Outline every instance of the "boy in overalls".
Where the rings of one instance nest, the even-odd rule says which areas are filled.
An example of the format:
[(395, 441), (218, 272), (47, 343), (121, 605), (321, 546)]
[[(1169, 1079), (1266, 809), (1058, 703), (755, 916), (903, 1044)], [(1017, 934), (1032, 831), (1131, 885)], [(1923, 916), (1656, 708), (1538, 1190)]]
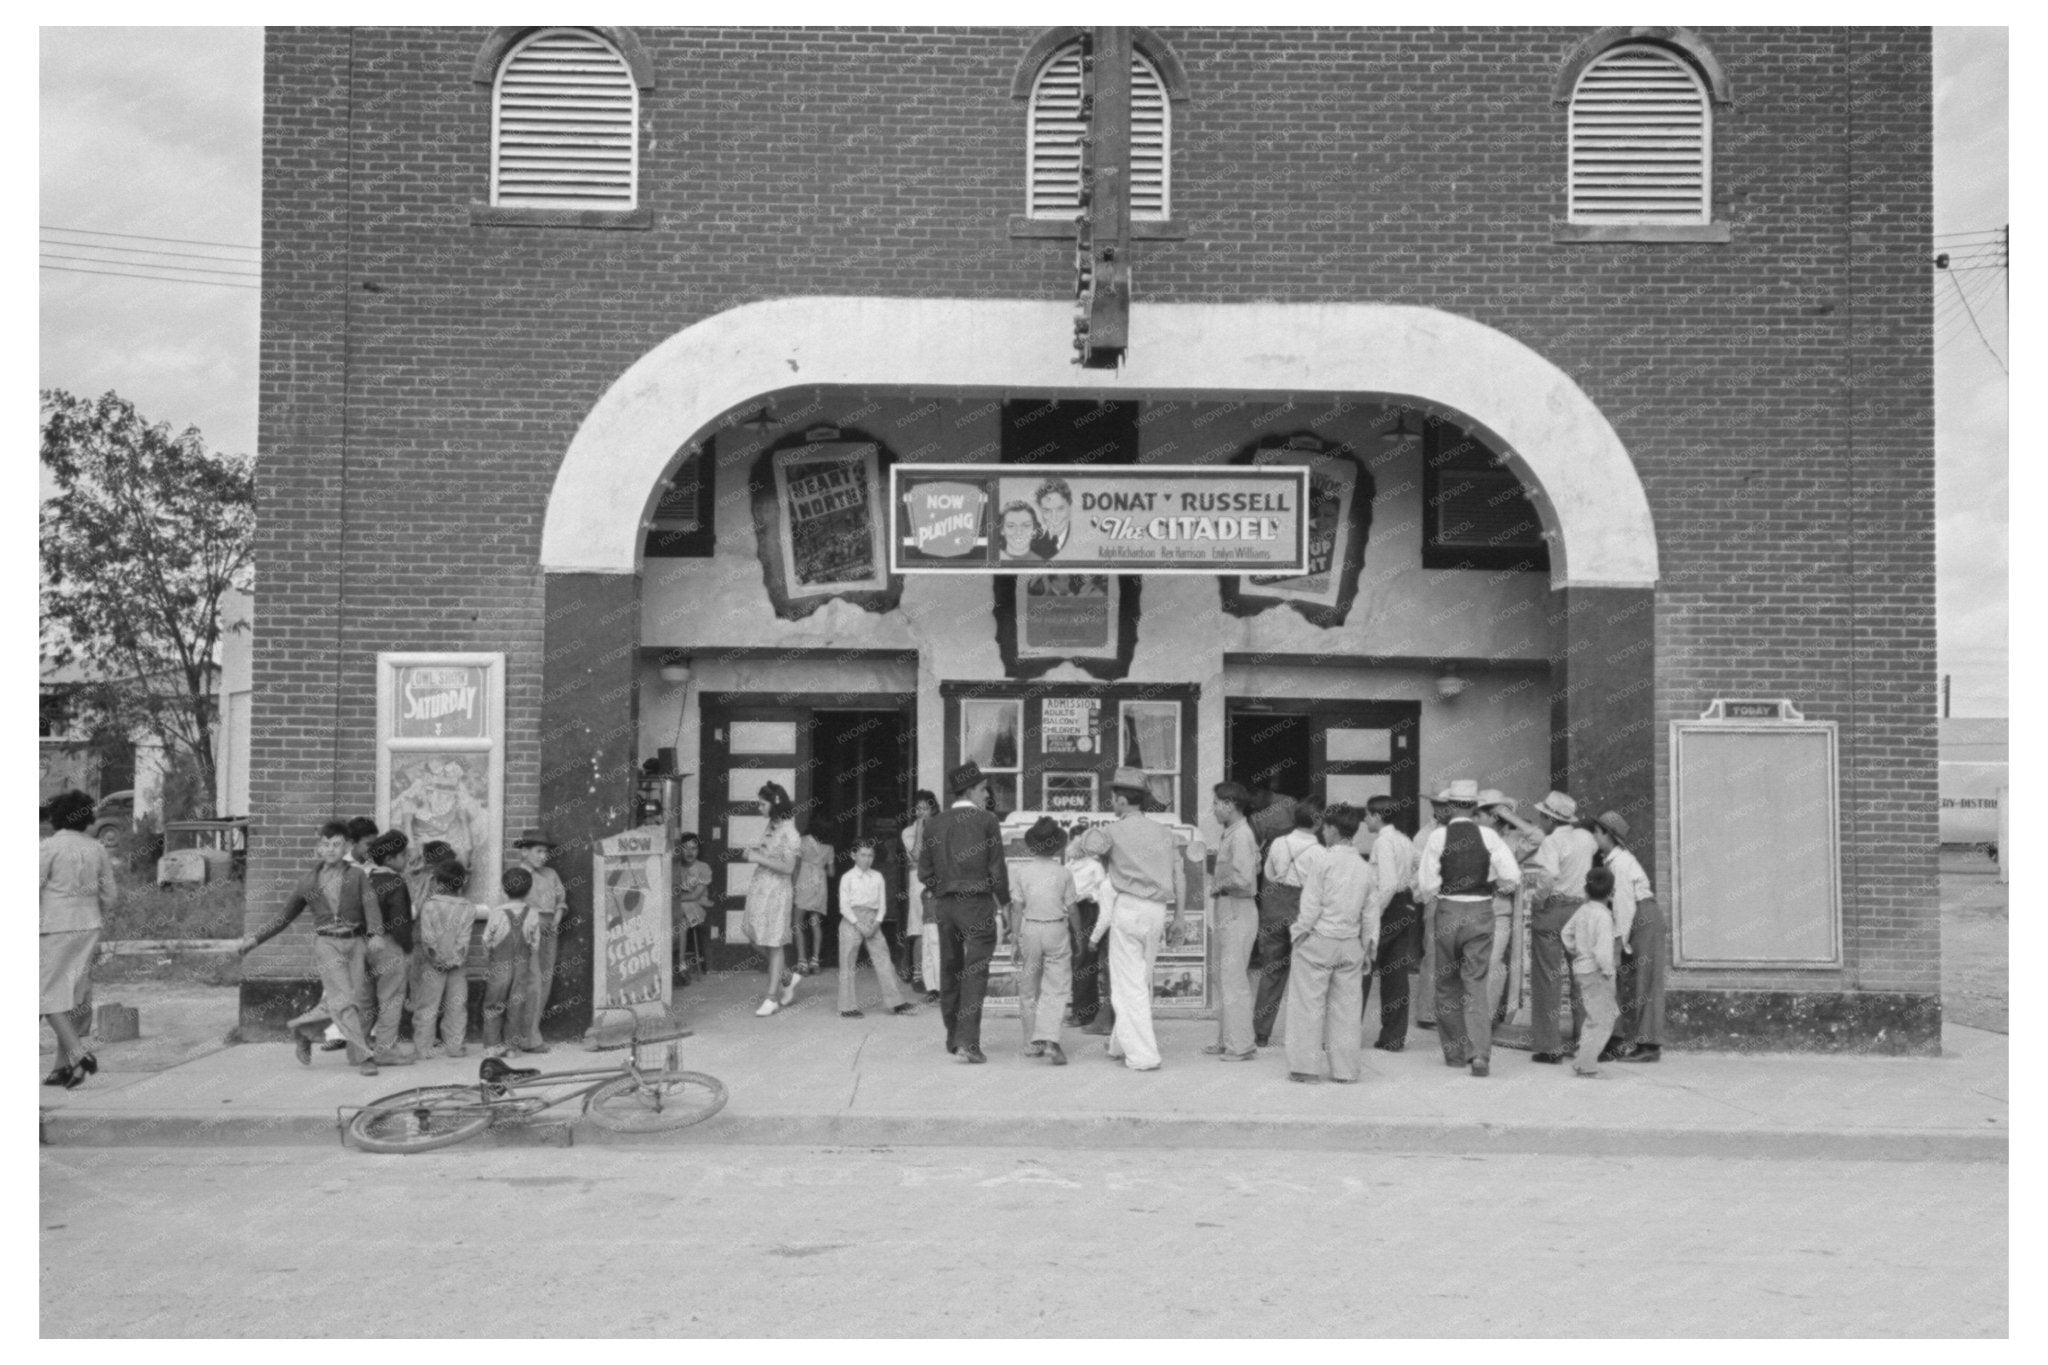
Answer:
[(501, 886), (508, 900), (490, 910), (483, 941), (488, 955), (486, 993), (483, 1015), (485, 1056), (498, 1058), (522, 1049), (518, 1040), (506, 1041), (506, 1016), (509, 1008), (515, 1020), (522, 1019), (531, 992), (534, 960), (540, 939), (539, 914), (526, 903), (533, 884), (532, 872), (516, 866), (502, 873)]

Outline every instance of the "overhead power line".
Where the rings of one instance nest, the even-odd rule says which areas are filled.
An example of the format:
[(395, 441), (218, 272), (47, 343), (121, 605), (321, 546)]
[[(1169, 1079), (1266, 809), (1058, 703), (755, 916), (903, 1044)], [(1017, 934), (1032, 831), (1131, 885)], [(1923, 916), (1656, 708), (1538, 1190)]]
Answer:
[(104, 230), (75, 228), (48, 224), (39, 224), (39, 230), (64, 232), (80, 235), (117, 237), (132, 240), (169, 242), (185, 245), (213, 246), (237, 250), (260, 251), (260, 247), (234, 243), (117, 232)]
[(1984, 333), (1968, 295), (1963, 293), (1963, 286), (1951, 277), (1951, 283), (1962, 298), (1963, 305), (1968, 312), (1970, 321), (1985, 349), (1999, 366), (2001, 371), (2009, 375), (2009, 371), (2004, 361), (2000, 358)]
[(86, 250), (105, 253), (121, 253), (129, 255), (162, 256), (220, 262), (225, 265), (244, 267), (260, 267), (260, 261), (250, 258), (230, 257), (158, 248), (129, 247), (110, 244), (79, 242), (45, 237), (38, 245), (72, 250)]
[(222, 275), (238, 279), (261, 280), (260, 272), (246, 272), (235, 270), (185, 266), (154, 262), (107, 259), (90, 255), (74, 255), (45, 250), (40, 253), (44, 259), (58, 260), (159, 271)]
[(169, 282), (219, 286), (249, 291), (259, 291), (260, 285), (240, 283), (224, 279), (204, 279), (176, 276), (154, 275), (118, 270), (97, 270), (74, 266), (42, 264), (38, 267), (44, 270), (92, 275), (117, 276), (128, 278)]

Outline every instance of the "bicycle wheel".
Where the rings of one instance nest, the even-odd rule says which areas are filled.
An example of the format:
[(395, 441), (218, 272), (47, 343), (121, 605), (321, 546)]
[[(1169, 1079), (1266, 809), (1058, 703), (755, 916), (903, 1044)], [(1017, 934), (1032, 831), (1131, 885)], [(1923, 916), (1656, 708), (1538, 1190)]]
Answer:
[(619, 1132), (644, 1132), (682, 1128), (708, 1119), (724, 1107), (728, 1096), (723, 1082), (706, 1074), (677, 1070), (623, 1075), (605, 1083), (592, 1092), (586, 1103), (586, 1111), (600, 1126)]
[(378, 1099), (358, 1112), (348, 1125), (347, 1136), (359, 1148), (373, 1153), (402, 1154), (427, 1151), (464, 1141), (483, 1131), (491, 1122), (491, 1112), (477, 1086), (436, 1086), (413, 1089)]

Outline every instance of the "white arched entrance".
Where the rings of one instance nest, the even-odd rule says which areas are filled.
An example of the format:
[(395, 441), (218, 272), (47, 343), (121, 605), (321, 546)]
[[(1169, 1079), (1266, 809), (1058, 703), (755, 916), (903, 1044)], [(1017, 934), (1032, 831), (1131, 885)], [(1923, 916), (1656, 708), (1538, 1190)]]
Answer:
[(808, 297), (747, 304), (687, 327), (645, 355), (605, 393), (573, 438), (550, 497), (541, 543), (541, 567), (547, 574), (633, 574), (638, 567), (644, 517), (680, 447), (723, 413), (762, 394), (801, 385), (898, 387), (920, 391), (991, 390), (1111, 397), (1193, 393), (1273, 398), (1295, 393), (1354, 392), (1420, 399), (1451, 410), (1484, 430), (1514, 463), (1550, 533), (1553, 588), (1650, 588), (1658, 578), (1658, 553), (1649, 508), (1631, 459), (1608, 422), (1568, 375), (1522, 342), (1473, 320), (1428, 308), (1375, 304), (1140, 304), (1133, 306), (1130, 361), (1116, 371), (1082, 370), (1070, 362), (1071, 306), (1062, 303), (1004, 300)]

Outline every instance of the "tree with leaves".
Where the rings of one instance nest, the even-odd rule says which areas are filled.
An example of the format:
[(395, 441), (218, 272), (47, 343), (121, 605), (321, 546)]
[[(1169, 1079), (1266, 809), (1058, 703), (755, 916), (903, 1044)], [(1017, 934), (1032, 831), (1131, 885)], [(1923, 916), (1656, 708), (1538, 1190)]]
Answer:
[(252, 460), (208, 451), (196, 427), (174, 436), (168, 424), (149, 424), (130, 403), (111, 391), (94, 401), (53, 389), (41, 393), (41, 461), (58, 491), (42, 502), (40, 523), (41, 629), (44, 658), (61, 665), (76, 662), (91, 680), (77, 694), (95, 722), (149, 735), (161, 743), (171, 767), (196, 772), (209, 811), (219, 794), (214, 759), (216, 650), (222, 636), (221, 603), (229, 590), (251, 588), (255, 501)]

